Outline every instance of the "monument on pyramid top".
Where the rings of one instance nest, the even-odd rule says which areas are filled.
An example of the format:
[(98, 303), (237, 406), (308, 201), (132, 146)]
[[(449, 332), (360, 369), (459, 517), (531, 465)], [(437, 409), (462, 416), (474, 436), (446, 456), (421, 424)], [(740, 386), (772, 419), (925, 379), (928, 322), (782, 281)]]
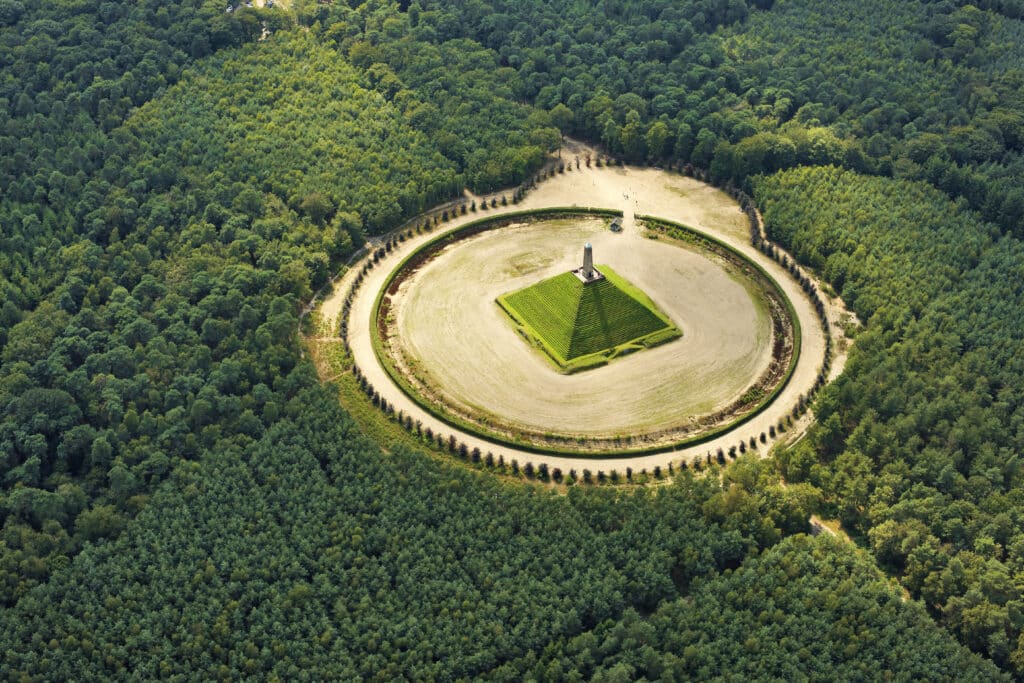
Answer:
[(588, 241), (584, 246), (583, 263), (581, 267), (571, 271), (585, 284), (596, 282), (605, 278), (593, 265), (593, 247)]

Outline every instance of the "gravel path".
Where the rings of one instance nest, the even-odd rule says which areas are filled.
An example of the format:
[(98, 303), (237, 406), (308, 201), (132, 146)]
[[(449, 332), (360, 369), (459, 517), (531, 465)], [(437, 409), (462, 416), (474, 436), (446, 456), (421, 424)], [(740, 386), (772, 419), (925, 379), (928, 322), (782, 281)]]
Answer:
[[(685, 177), (653, 169), (583, 167), (545, 181), (510, 211), (555, 206), (597, 206), (621, 209), (625, 215), (623, 235), (601, 234), (602, 239), (643, 240), (633, 220), (634, 213), (658, 216), (697, 228), (722, 240), (768, 270), (792, 302), (802, 328), (802, 354), (790, 381), (772, 405), (752, 420), (730, 432), (701, 445), (654, 455), (607, 459), (539, 455), (496, 444), (449, 427), (420, 408), (394, 385), (375, 357), (371, 342), (370, 323), (374, 299), (388, 273), (408, 254), (439, 233), (417, 236), (403, 243), (371, 271), (359, 289), (352, 306), (349, 339), (355, 361), (370, 382), (396, 407), (439, 434), (453, 434), (469, 447), (523, 463), (546, 464), (553, 467), (625, 472), (627, 466), (637, 470), (697, 459), (760, 435), (791, 412), (799, 397), (810, 390), (822, 366), (825, 352), (824, 334), (810, 302), (797, 283), (782, 267), (749, 245), (746, 219), (734, 202), (717, 189)], [(685, 332), (682, 340), (617, 361), (598, 371), (626, 372), (633, 360), (637, 365), (661, 362), (658, 351), (667, 351), (694, 333), (685, 320), (679, 320)], [(619, 262), (611, 257), (605, 260), (648, 293), (673, 317), (670, 304), (651, 293), (657, 278), (649, 268), (645, 276), (640, 256), (627, 275)], [(319, 310), (332, 329), (357, 267), (339, 281)], [(496, 215), (504, 209), (494, 209), (449, 220), (441, 229), (450, 230), (483, 215)], [(838, 375), (845, 361), (845, 344), (836, 343), (830, 376)], [(838, 322), (845, 311), (837, 299), (828, 310), (834, 336), (839, 339)], [(539, 272), (562, 269), (558, 253), (551, 254), (551, 263), (531, 266)], [(546, 362), (519, 341), (524, 363)], [(620, 392), (609, 389), (609, 403), (614, 405)], [(603, 262), (599, 246), (595, 244), (598, 262)], [(614, 254), (627, 254), (632, 250), (616, 249)], [(688, 253), (665, 244), (659, 247)], [(586, 378), (594, 370), (574, 377)], [(633, 388), (634, 396), (643, 393)]]

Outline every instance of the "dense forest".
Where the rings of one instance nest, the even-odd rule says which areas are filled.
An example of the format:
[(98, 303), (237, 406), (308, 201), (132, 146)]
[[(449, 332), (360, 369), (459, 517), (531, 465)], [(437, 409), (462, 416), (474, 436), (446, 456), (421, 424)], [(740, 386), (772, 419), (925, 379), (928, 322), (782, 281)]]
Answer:
[[(217, 1), (0, 0), (0, 675), (10, 679), (193, 678), (574, 678), (993, 678), (1024, 675), (1024, 501), (1021, 496), (1021, 299), (1024, 132), (1020, 3), (689, 0), (492, 0), (332, 3), (297, 0), (287, 8), (251, 8)], [(300, 308), (365, 240), (462, 191), (506, 188), (531, 177), (568, 133), (628, 162), (666, 165), (754, 194), (772, 235), (831, 285), (864, 322), (844, 373), (814, 404), (819, 423), (795, 448), (651, 488), (573, 486), (565, 493), (476, 473), (416, 448), (382, 449), (361, 435), (303, 355), (296, 332)], [(805, 536), (811, 511), (838, 518), (860, 547)]]
[[(827, 275), (858, 314), (869, 322), (843, 375), (826, 390), (816, 406), (819, 425), (808, 442), (778, 457), (787, 480), (814, 483), (846, 526), (860, 533), (881, 564), (901, 577), (903, 584), (971, 647), (988, 654), (1000, 664), (1024, 665), (1024, 649), (1020, 645), (1024, 552), (1020, 423), (1024, 420), (1020, 391), (1024, 385), (1022, 295), (1017, 285), (1024, 262), (1024, 244), (1012, 237), (998, 237), (995, 230), (933, 188), (917, 183), (865, 177), (849, 171), (819, 167), (791, 171), (763, 180), (758, 189), (771, 232)], [(811, 208), (805, 198), (812, 195), (822, 200)]]
[(984, 12), (969, 3), (810, 1), (780, 3), (713, 0), (690, 2), (608, 0), (596, 2), (442, 2), (423, 0), (410, 6), (410, 20), (427, 24), (440, 39), (467, 35), (494, 49), (520, 75), (518, 95), (551, 112), (561, 127), (598, 142), (630, 161), (685, 161), (712, 171), (715, 178), (745, 184), (754, 175), (799, 165), (836, 163), (861, 172), (926, 180), (954, 196), (962, 196), (987, 219), (1013, 232), (1024, 218), (1024, 188), (1020, 187), (1024, 130), (1019, 12)]
[[(648, 618), (631, 609), (618, 620), (609, 620), (575, 637), (558, 639), (538, 655), (533, 652), (490, 673), (491, 679), (552, 681), (573, 680), (631, 681), (636, 680), (800, 680), (806, 677), (837, 680), (886, 680), (897, 676), (912, 680), (992, 680), (1000, 677), (953, 648), (919, 605), (908, 608), (890, 586), (878, 577), (876, 568), (847, 545), (827, 537), (795, 536), (787, 539), (737, 569), (712, 579), (696, 581), (688, 596), (665, 602)], [(761, 613), (750, 610), (751, 605), (764, 605)]]

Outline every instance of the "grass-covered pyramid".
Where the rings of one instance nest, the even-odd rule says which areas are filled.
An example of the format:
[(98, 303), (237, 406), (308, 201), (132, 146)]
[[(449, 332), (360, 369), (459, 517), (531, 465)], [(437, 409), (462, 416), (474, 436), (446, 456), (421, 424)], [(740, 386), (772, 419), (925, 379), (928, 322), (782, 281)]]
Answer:
[(605, 264), (597, 267), (604, 278), (585, 283), (572, 272), (563, 273), (525, 288), (499, 297), (497, 302), (515, 322), (524, 336), (538, 344), (564, 371), (572, 372), (602, 364), (619, 355), (665, 342), (678, 337), (682, 334), (645, 294), (622, 278)]

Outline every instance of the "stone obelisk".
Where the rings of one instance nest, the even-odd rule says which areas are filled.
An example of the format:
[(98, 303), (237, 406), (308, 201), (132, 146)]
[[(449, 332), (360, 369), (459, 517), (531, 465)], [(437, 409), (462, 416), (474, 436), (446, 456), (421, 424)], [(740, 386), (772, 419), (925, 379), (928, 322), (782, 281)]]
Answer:
[(587, 284), (601, 280), (604, 278), (602, 273), (593, 266), (593, 251), (591, 243), (587, 242), (584, 247), (583, 262), (582, 266), (572, 271), (584, 284)]

